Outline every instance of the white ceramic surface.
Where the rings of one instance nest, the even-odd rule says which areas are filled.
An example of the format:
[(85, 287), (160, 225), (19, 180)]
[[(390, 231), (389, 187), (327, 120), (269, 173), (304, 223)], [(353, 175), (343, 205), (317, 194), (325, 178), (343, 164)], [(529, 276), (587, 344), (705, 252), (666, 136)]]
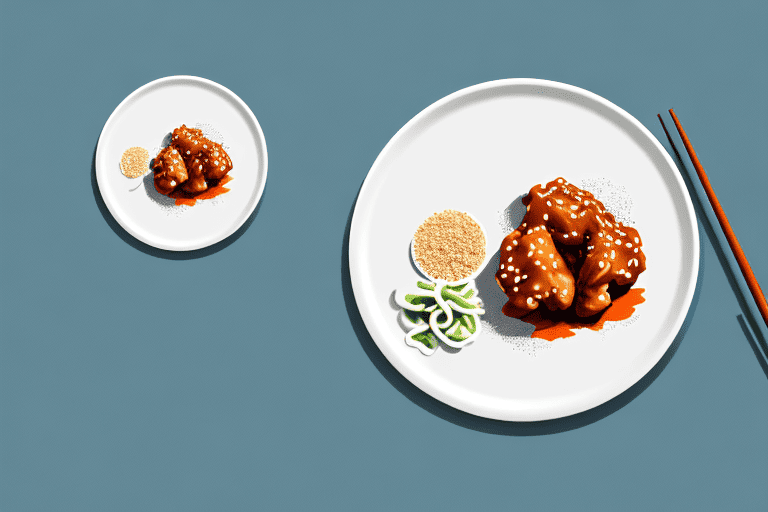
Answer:
[[(166, 250), (183, 251), (203, 248), (227, 238), (247, 220), (260, 200), (266, 182), (268, 158), (265, 139), (259, 123), (247, 105), (230, 90), (210, 80), (189, 76), (172, 76), (153, 81), (136, 90), (120, 103), (107, 121), (99, 138), (96, 155), (96, 177), (104, 202), (115, 219), (131, 235), (149, 245)], [(154, 191), (151, 179), (128, 179), (120, 172), (119, 164), (123, 151), (133, 146), (145, 147), (150, 153), (150, 159), (154, 157), (153, 150), (160, 147), (164, 137), (181, 124), (193, 127), (197, 124), (209, 125), (223, 136), (224, 143), (233, 162), (232, 181), (226, 185), (230, 191), (212, 200), (199, 200), (195, 206), (169, 207), (167, 199)]]
[[(693, 297), (699, 264), (698, 232), (694, 211), (687, 190), (669, 155), (644, 126), (616, 105), (586, 90), (556, 82), (531, 79), (509, 79), (480, 84), (449, 95), (420, 112), (397, 133), (377, 157), (361, 189), (354, 212), (350, 236), (350, 274), (355, 297), (364, 322), (376, 344), (396, 369), (423, 391), (453, 407), (483, 417), (513, 421), (533, 421), (564, 417), (598, 406), (625, 391), (644, 376), (663, 356), (681, 327)], [(407, 345), (390, 300), (393, 289), (415, 286), (417, 275), (409, 259), (409, 243), (418, 225), (431, 214), (447, 208), (470, 212), (485, 226), (490, 253), (496, 253), (506, 232), (498, 220), (506, 208), (534, 185), (562, 176), (576, 184), (585, 179), (604, 179), (629, 191), (633, 204), (631, 218), (642, 237), (648, 266), (635, 285), (646, 290), (630, 325), (596, 332), (581, 328), (574, 337), (556, 340), (534, 357), (504, 339), (484, 333), (471, 345), (455, 353), (440, 349), (429, 358)], [(480, 294), (486, 304), (503, 304), (503, 293), (489, 285)], [(490, 266), (484, 279), (492, 282), (493, 270)], [(496, 311), (496, 322), (507, 318)]]

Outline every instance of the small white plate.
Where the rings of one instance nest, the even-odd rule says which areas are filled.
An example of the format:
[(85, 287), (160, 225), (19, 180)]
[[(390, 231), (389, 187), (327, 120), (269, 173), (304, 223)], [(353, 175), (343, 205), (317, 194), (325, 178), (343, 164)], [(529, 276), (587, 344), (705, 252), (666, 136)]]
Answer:
[[(375, 343), (396, 369), (420, 389), (448, 405), (477, 416), (510, 421), (537, 421), (569, 416), (595, 407), (624, 392), (654, 367), (672, 343), (685, 318), (694, 293), (699, 261), (698, 231), (692, 203), (676, 167), (662, 146), (640, 122), (612, 103), (586, 90), (557, 82), (529, 79), (508, 79), (476, 85), (443, 98), (414, 117), (390, 141), (374, 163), (359, 193), (351, 225), (349, 260), (353, 291), (362, 317)], [(498, 333), (519, 320), (502, 316), (500, 309), (506, 299), (494, 281), (495, 259), (476, 280), (487, 313), (482, 317), (483, 331), (475, 342), (457, 352), (440, 349), (429, 357), (404, 343), (405, 332), (397, 322), (398, 312), (389, 302), (394, 289), (414, 288), (418, 276), (409, 259), (409, 244), (417, 227), (431, 214), (449, 208), (470, 213), (483, 224), (488, 238), (488, 252), (495, 255), (504, 236), (512, 230), (501, 221), (511, 204), (532, 187), (560, 176), (577, 185), (582, 180), (605, 180), (628, 191), (633, 204), (630, 218), (642, 236), (648, 267), (634, 286), (647, 290), (632, 319), (597, 332), (580, 328), (575, 336), (550, 342), (534, 356)]]
[[(161, 249), (176, 251), (187, 251), (207, 247), (230, 236), (247, 220), (260, 200), (266, 183), (268, 158), (265, 139), (258, 121), (247, 105), (230, 90), (210, 80), (189, 76), (173, 76), (156, 80), (139, 88), (122, 101), (108, 119), (99, 138), (96, 154), (96, 178), (104, 201), (111, 214), (126, 231), (142, 242)], [(233, 164), (232, 179), (226, 186), (230, 191), (210, 200), (199, 200), (195, 206), (175, 206), (174, 201), (154, 191), (151, 172), (143, 178), (129, 179), (120, 172), (119, 163), (123, 152), (130, 147), (139, 146), (148, 150), (152, 160), (167, 134), (183, 124), (192, 127), (199, 125), (210, 127), (220, 134)]]

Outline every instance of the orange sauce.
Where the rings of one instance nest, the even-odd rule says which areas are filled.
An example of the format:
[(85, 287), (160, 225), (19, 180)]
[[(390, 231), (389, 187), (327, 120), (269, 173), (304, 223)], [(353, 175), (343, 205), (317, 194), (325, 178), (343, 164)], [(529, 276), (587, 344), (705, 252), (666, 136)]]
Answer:
[[(548, 311), (542, 312), (540, 308), (522, 317), (522, 321), (534, 325), (535, 329), (530, 337), (551, 341), (561, 338), (567, 338), (575, 335), (575, 329), (586, 328), (596, 331), (601, 330), (607, 321), (619, 321), (629, 319), (635, 310), (636, 306), (646, 301), (642, 295), (645, 289), (639, 288), (632, 288), (624, 295), (616, 299), (612, 303), (595, 322), (585, 322), (578, 320), (552, 318), (557, 315)], [(508, 302), (502, 309), (503, 313), (509, 316), (507, 308)]]
[(230, 176), (226, 175), (215, 185), (211, 187), (199, 194), (193, 195), (185, 192), (179, 189), (174, 191), (169, 194), (169, 197), (176, 199), (175, 204), (178, 205), (183, 205), (194, 206), (198, 200), (210, 199), (230, 191), (231, 189), (222, 186), (234, 179)]

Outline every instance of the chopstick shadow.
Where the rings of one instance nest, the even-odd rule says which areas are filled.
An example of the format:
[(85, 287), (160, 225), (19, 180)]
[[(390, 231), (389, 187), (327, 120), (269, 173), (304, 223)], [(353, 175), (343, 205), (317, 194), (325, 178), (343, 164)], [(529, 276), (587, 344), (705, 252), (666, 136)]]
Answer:
[[(744, 319), (744, 316), (740, 314), (741, 315), (737, 315), (737, 320), (743, 331), (745, 336), (750, 344), (761, 367), (767, 378), (768, 378), (768, 362), (759, 347), (749, 328), (749, 327)], [(765, 353), (768, 353), (768, 349), (763, 344), (762, 348)]]
[[(677, 144), (671, 144), (671, 132), (667, 132), (665, 126), (665, 131), (676, 159), (681, 174), (691, 197), (698, 218), (712, 244), (721, 266), (725, 272), (726, 278), (735, 296), (743, 314), (741, 322), (745, 319), (755, 337), (749, 342), (756, 341), (762, 347), (763, 353), (759, 358), (763, 364), (762, 359), (768, 357), (768, 344), (765, 333), (762, 318), (751, 306), (753, 299), (746, 288), (746, 284), (741, 285), (742, 276), (738, 272), (738, 267), (735, 261), (731, 262), (729, 256), (733, 257), (719, 225), (710, 213), (709, 204), (705, 199), (706, 195), (698, 181), (693, 178), (694, 174), (688, 167), (677, 148)], [(745, 334), (749, 331), (745, 330)]]
[(100, 213), (112, 231), (130, 246), (146, 254), (156, 257), (171, 260), (186, 260), (202, 258), (223, 250), (241, 237), (254, 221), (263, 203), (267, 189), (267, 185), (257, 205), (249, 217), (240, 228), (227, 238), (207, 247), (190, 251), (172, 251), (156, 248), (140, 241), (127, 232), (114, 218), (107, 208), (99, 189), (96, 174), (96, 165), (95, 161), (98, 141), (93, 152), (91, 171), (91, 183), (93, 196)]
[(418, 406), (440, 418), (462, 427), (486, 433), (511, 436), (533, 436), (546, 435), (569, 431), (589, 425), (606, 417), (621, 409), (647, 389), (664, 369), (675, 354), (685, 335), (692, 319), (699, 300), (704, 268), (704, 252), (700, 251), (700, 261), (699, 272), (692, 302), (681, 328), (666, 352), (656, 365), (639, 381), (622, 393), (605, 403), (587, 411), (563, 418), (531, 422), (510, 422), (483, 418), (459, 410), (445, 404), (425, 393), (400, 374), (384, 356), (370, 335), (362, 319), (354, 297), (349, 266), (349, 238), (352, 219), (357, 197), (349, 213), (345, 229), (342, 249), (341, 270), (342, 289), (346, 308), (351, 324), (361, 346), (378, 371), (401, 393)]

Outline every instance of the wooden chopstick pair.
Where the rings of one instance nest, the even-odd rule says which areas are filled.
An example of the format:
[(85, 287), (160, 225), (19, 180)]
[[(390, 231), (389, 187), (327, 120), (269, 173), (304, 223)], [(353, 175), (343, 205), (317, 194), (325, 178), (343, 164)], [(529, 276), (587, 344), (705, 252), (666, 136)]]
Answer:
[[(768, 327), (768, 304), (733, 230), (716, 196), (708, 178), (694, 150), (690, 141), (674, 111), (670, 108), (670, 113), (680, 136), (687, 151), (716, 216), (731, 249), (764, 321)], [(657, 114), (666, 135), (675, 153), (679, 156), (677, 149), (665, 125), (661, 116)]]

